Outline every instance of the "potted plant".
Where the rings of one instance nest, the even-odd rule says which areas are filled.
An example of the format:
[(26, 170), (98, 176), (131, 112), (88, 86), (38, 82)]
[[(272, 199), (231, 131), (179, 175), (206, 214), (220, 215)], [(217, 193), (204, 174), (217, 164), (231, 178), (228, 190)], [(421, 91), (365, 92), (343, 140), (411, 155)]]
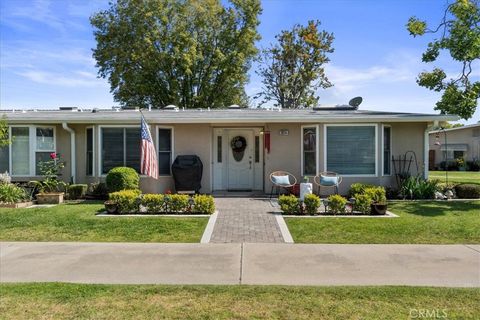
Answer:
[(105, 207), (108, 213), (111, 214), (117, 213), (118, 207), (116, 202), (112, 200), (108, 200), (104, 202)]
[(387, 208), (386, 193), (384, 188), (382, 187), (372, 187), (367, 189), (366, 188), (365, 193), (371, 200), (371, 214), (374, 215), (382, 215), (386, 214)]
[(466, 165), (465, 160), (461, 157), (460, 157), (456, 159), (455, 160), (459, 171), (466, 171)]
[(64, 197), (64, 192), (60, 190), (65, 188), (66, 184), (58, 178), (61, 169), (63, 169), (65, 164), (61, 159), (59, 154), (55, 153), (50, 153), (50, 160), (46, 161), (41, 161), (39, 164), (39, 168), (42, 175), (44, 179), (40, 181), (31, 181), (30, 184), (37, 188), (38, 192), (36, 196), (37, 202), (39, 204), (56, 204), (63, 203)]

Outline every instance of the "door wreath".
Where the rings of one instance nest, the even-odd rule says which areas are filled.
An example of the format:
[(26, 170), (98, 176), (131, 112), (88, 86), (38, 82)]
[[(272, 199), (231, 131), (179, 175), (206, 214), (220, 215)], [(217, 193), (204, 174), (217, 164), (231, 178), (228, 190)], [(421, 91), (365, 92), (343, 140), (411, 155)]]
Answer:
[(244, 152), (247, 146), (247, 143), (245, 138), (241, 136), (235, 136), (231, 141), (231, 147), (233, 154), (234, 159), (237, 161), (241, 161), (244, 155)]

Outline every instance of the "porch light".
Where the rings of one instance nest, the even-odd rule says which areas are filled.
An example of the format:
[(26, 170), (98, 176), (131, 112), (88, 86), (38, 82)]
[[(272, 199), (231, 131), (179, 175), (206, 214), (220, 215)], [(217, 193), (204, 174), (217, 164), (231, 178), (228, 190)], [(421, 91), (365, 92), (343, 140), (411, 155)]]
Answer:
[(437, 131), (435, 138), (435, 140), (434, 145), (439, 146), (441, 145), (441, 142), (439, 140), (439, 135)]

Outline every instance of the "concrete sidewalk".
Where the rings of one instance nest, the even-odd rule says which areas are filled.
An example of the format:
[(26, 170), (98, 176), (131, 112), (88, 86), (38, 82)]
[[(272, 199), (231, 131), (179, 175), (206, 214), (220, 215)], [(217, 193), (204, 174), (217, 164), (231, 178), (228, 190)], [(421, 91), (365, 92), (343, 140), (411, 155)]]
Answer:
[(256, 243), (234, 244), (157, 244), (135, 243), (54, 243), (2, 242), (0, 246), (0, 282), (44, 282), (57, 281), (61, 282), (131, 284), (244, 284), (325, 285), (404, 285), (462, 287), (480, 287), (480, 245), (338, 245), (296, 244), (262, 244)]

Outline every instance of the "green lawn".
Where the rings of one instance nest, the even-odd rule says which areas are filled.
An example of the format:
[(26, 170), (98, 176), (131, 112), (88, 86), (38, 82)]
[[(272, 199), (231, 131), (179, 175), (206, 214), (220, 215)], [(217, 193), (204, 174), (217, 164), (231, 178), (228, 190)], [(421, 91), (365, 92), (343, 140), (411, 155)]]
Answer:
[[(448, 179), (449, 183), (469, 183), (480, 184), (480, 172), (464, 171), (448, 171)], [(441, 181), (439, 182), (446, 182), (445, 175), (445, 171), (429, 171), (429, 179), (436, 179)]]
[(419, 310), (428, 310), (449, 319), (476, 319), (480, 313), (480, 289), (409, 287), (304, 287), (254, 286), (169, 286), (147, 285), (88, 285), (52, 283), (48, 284), (0, 284), (0, 313), (4, 319), (141, 319), (338, 319), (405, 319), (417, 317)]
[(404, 201), (389, 203), (389, 210), (401, 217), (394, 218), (286, 218), (286, 222), (295, 242), (300, 243), (373, 243), (425, 244), (452, 244), (459, 243), (480, 244), (480, 201), (448, 201), (443, 202), (427, 201)]
[(98, 211), (103, 209), (103, 204), (97, 203), (82, 203), (78, 204), (64, 204), (49, 208), (15, 209), (0, 208), (0, 241), (80, 241), (103, 242), (199, 242), (209, 218), (201, 217), (186, 218), (162, 217), (96, 217), (95, 215)]

